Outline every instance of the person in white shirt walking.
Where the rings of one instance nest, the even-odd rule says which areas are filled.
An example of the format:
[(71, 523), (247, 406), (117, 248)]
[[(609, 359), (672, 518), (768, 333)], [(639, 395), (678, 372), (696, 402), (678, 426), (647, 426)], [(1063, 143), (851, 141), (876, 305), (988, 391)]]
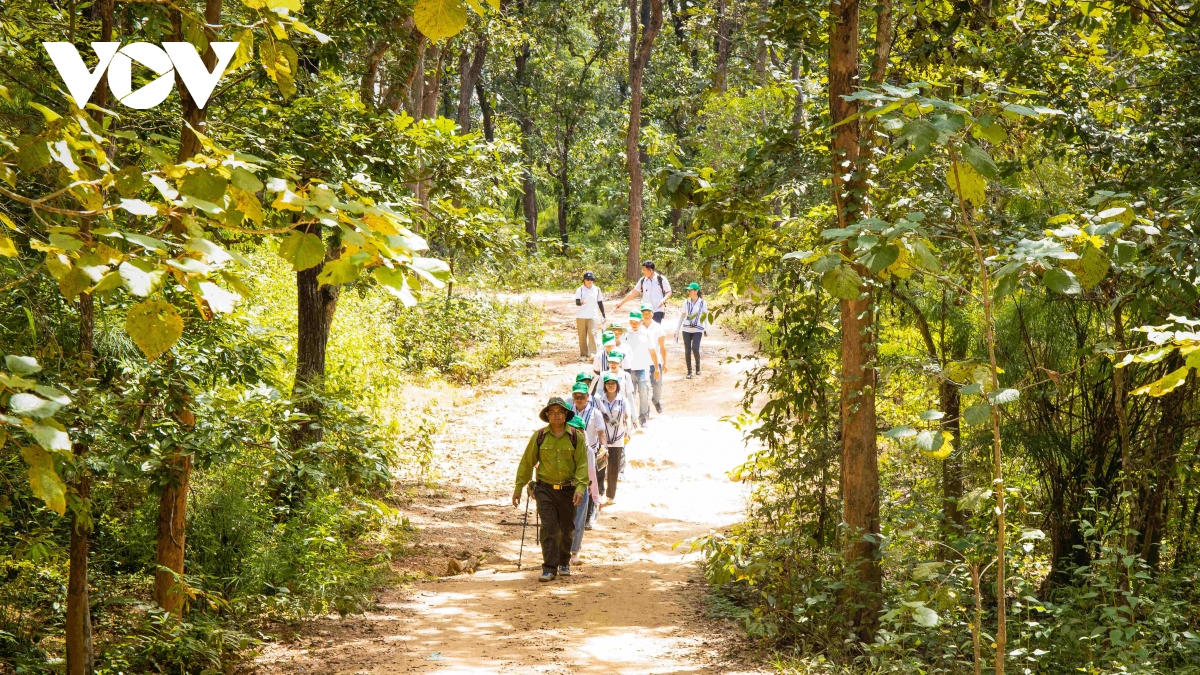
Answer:
[(594, 505), (599, 503), (600, 493), (597, 484), (596, 459), (598, 450), (605, 441), (605, 429), (601, 414), (597, 412), (587, 384), (583, 382), (577, 382), (572, 389), (572, 411), (576, 414), (568, 424), (582, 430), (585, 434), (588, 454), (589, 476), (591, 483), (582, 503), (576, 507), (575, 530), (571, 550), (571, 564), (577, 565), (581, 562), (579, 554), (581, 548), (584, 530), (588, 528), (587, 521), (590, 510)]
[(657, 363), (653, 368), (657, 371), (657, 378), (653, 371), (650, 380), (652, 392), (651, 399), (657, 413), (662, 413), (663, 408), (661, 402), (662, 387), (667, 362), (666, 358), (667, 350), (665, 344), (665, 331), (660, 323), (652, 320), (653, 310), (652, 306), (644, 303), (641, 308), (643, 330), (648, 332), (652, 352), (656, 352), (658, 356)]
[(613, 503), (615, 499), (622, 457), (628, 434), (628, 423), (630, 416), (624, 400), (621, 394), (619, 378), (611, 373), (604, 373), (603, 378), (603, 393), (594, 399), (596, 408), (604, 421), (605, 441), (602, 445), (601, 456), (597, 456), (597, 485), (607, 497), (605, 505)]
[(583, 276), (583, 285), (578, 288), (575, 294), (575, 304), (578, 306), (576, 320), (581, 361), (591, 357), (597, 352), (596, 336), (601, 322), (606, 316), (603, 304), (603, 294), (601, 290), (595, 283), (595, 277), (592, 271), (586, 271)]
[(687, 379), (693, 379), (693, 355), (695, 362), (695, 375), (700, 376), (700, 344), (702, 336), (706, 334), (709, 323), (709, 313), (699, 283), (693, 282), (687, 286), (688, 298), (684, 301), (683, 309), (675, 334), (675, 340), (678, 342), (681, 331), (684, 339), (685, 358), (687, 366)]
[(654, 260), (647, 260), (642, 263), (642, 268), (643, 277), (636, 283), (634, 287), (616, 306), (618, 310), (628, 301), (640, 294), (642, 303), (650, 304), (653, 310), (652, 320), (660, 324), (665, 316), (665, 309), (666, 303), (672, 295), (671, 286), (665, 276), (656, 272)]
[(637, 393), (639, 426), (644, 426), (649, 416), (650, 398), (650, 382), (659, 363), (657, 350), (651, 348), (651, 332), (642, 326), (642, 314), (638, 312), (630, 312), (630, 332), (625, 336), (626, 350), (626, 359), (624, 365), (630, 376)]

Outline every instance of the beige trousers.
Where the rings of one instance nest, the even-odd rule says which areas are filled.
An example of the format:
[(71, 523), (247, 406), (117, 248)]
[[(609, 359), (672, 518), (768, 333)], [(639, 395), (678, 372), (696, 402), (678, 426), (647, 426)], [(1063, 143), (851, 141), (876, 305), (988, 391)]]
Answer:
[(594, 319), (590, 319), (576, 318), (579, 344), (580, 356), (587, 357), (595, 356), (597, 347), (596, 335), (597, 321)]

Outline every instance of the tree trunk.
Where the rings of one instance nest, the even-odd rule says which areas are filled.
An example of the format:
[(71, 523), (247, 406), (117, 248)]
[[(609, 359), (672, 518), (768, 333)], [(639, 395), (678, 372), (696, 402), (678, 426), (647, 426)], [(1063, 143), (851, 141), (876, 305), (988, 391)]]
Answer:
[(629, 245), (626, 264), (626, 276), (629, 281), (637, 280), (640, 270), (640, 242), (643, 213), (643, 186), (642, 164), (639, 145), (643, 79), (655, 38), (662, 26), (662, 0), (650, 0), (650, 20), (641, 30), (640, 41), (638, 37), (638, 0), (628, 0), (630, 20), (629, 69), (630, 111), (626, 147), (626, 158), (630, 180), (629, 195)]
[[(860, 299), (841, 302), (841, 358), (842, 472), (843, 520), (849, 528), (849, 536), (844, 545), (844, 555), (853, 582), (848, 588), (848, 606), (860, 640), (871, 641), (880, 608), (881, 576), (877, 538), (879, 531), (878, 471), (876, 437), (873, 305), (873, 287), (864, 285)], [(839, 227), (847, 227), (858, 219), (863, 185), (859, 163), (859, 121), (841, 122), (857, 112), (857, 102), (843, 99), (858, 87), (859, 51), (859, 6), (857, 0), (833, 0), (830, 5), (831, 27), (828, 83), (831, 120), (837, 126), (832, 143), (832, 180)], [(868, 276), (870, 272), (860, 267), (859, 273)]]
[(426, 50), (425, 55), (428, 61), (433, 61), (433, 71), (425, 71), (421, 103), (422, 119), (431, 119), (437, 117), (437, 107), (445, 50), (432, 43)]
[(681, 209), (672, 207), (669, 214), (673, 236), (676, 241), (682, 241), (686, 236), (685, 226), (682, 220), (682, 213)]
[(384, 56), (391, 45), (390, 39), (379, 39), (368, 52), (365, 59), (366, 67), (360, 85), (360, 99), (367, 108), (373, 110), (377, 108), (377, 97), (376, 90), (380, 65)]
[[(1134, 528), (1138, 533), (1135, 551), (1144, 558), (1151, 569), (1157, 569), (1160, 558), (1160, 545), (1163, 532), (1165, 507), (1170, 494), (1182, 439), (1183, 419), (1183, 403), (1189, 398), (1190, 385), (1186, 384), (1161, 397), (1159, 403), (1161, 409), (1160, 418), (1155, 429), (1153, 442), (1149, 444), (1147, 461), (1140, 462), (1140, 488), (1135, 495), (1138, 499)], [(1166, 372), (1171, 372), (1183, 366), (1183, 358), (1176, 351), (1166, 361)]]
[(459, 97), (457, 113), (457, 123), (461, 133), (468, 133), (471, 128), (470, 102), (472, 94), (480, 77), (484, 63), (488, 46), (486, 39), (482, 37), (476, 41), (470, 60), (465, 48), (461, 54), (459, 64), (460, 78)]
[[(961, 403), (958, 386), (952, 382), (943, 379), (940, 385), (940, 410), (946, 414), (941, 424), (942, 430), (954, 447), (954, 451), (942, 463), (942, 511), (943, 515), (942, 534), (942, 542), (949, 547), (955, 538), (963, 535), (966, 524), (966, 517), (958, 508), (958, 503), (963, 495), (963, 472), (960, 441), (961, 423)], [(947, 552), (947, 548), (939, 548), (942, 552)]]
[(807, 126), (807, 120), (805, 83), (801, 76), (801, 68), (800, 57), (796, 56), (792, 63), (791, 75), (796, 91), (792, 119), (792, 136), (798, 139), (801, 133)]
[(870, 83), (874, 86), (879, 86), (885, 79), (891, 49), (893, 29), (892, 24), (892, 0), (881, 0), (877, 17), (876, 32), (876, 41), (872, 68), (870, 76)]
[[(519, 124), (524, 161), (522, 176), (522, 194), (521, 205), (528, 237), (527, 246), (530, 253), (535, 253), (537, 249), (537, 223), (538, 214), (536, 188), (533, 173), (534, 161), (532, 143), (532, 136), (534, 125), (530, 112), (527, 97), (523, 97), (521, 104)], [(525, 42), (517, 52), (515, 79), (519, 87), (525, 90), (527, 83), (527, 69), (530, 52), (529, 44)]]
[(492, 110), (484, 85), (481, 82), (476, 84), (477, 97), (479, 101), (485, 139), (489, 142), (494, 142), (494, 122)]
[[(318, 393), (323, 392), (328, 340), (340, 293), (340, 286), (320, 285), (317, 278), (323, 269), (324, 263), (296, 273), (297, 293), (297, 360), (292, 396), (302, 396), (306, 389)], [(323, 440), (323, 430), (319, 424), (301, 424), (292, 433), (291, 444), (294, 449)], [(312, 416), (319, 412), (319, 405), (309, 397), (299, 407)], [(326, 261), (335, 257), (332, 251), (327, 254)]]
[[(206, 132), (206, 111), (198, 107), (186, 89), (181, 78), (176, 74), (176, 87), (180, 97), (183, 121), (181, 126), (179, 160), (183, 161), (189, 159), (202, 150), (199, 138), (193, 133), (192, 128), (202, 133)], [(222, 0), (205, 0), (204, 20), (207, 25), (204, 29), (207, 38), (210, 43), (218, 39), (216, 31), (208, 26), (219, 25), (221, 21)], [(182, 16), (178, 10), (171, 9), (170, 13), (175, 32), (176, 40), (184, 42)], [(206, 68), (211, 71), (216, 66), (217, 58), (210, 44), (201, 57)]]
[(157, 534), (155, 586), (155, 600), (163, 610), (181, 617), (186, 599), (181, 585), (184, 569), (187, 494), (192, 464), (192, 456), (180, 456), (171, 460), (167, 466), (170, 473), (170, 482), (162, 488), (157, 523)]
[(714, 89), (722, 93), (727, 92), (728, 65), (732, 47), (731, 38), (732, 25), (726, 0), (716, 0), (716, 31), (713, 48), (715, 55), (715, 68), (713, 78)]
[(767, 75), (768, 47), (766, 37), (768, 25), (767, 15), (770, 8), (770, 0), (759, 0), (759, 37), (756, 44), (755, 63), (754, 68), (758, 83), (764, 86), (767, 82)]
[(415, 121), (422, 120), (425, 77), (425, 63), (426, 41), (423, 36), (419, 36), (416, 61), (412, 75), (411, 83), (408, 88), (407, 94), (404, 99), (404, 105), (406, 110)]

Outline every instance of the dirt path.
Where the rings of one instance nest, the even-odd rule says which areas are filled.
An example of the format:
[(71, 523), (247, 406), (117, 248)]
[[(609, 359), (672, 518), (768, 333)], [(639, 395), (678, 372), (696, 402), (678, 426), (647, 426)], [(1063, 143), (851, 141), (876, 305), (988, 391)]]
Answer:
[(530, 525), (525, 543), (523, 571), (516, 571), (522, 511), (507, 504), (520, 451), (538, 422), (535, 416), (550, 395), (565, 395), (577, 372), (588, 366), (577, 361), (572, 303), (558, 296), (535, 296), (546, 308), (546, 339), (539, 357), (510, 366), (465, 400), (453, 402), (462, 418), (448, 426), (439, 445), (441, 490), (425, 493), (404, 511), (421, 529), (421, 542), (414, 555), (397, 565), (401, 571), (443, 575), (450, 557), (484, 560), (474, 574), (435, 578), (384, 591), (375, 610), (361, 616), (313, 621), (290, 644), (271, 646), (258, 661), (261, 673), (423, 673), (445, 675), (464, 673), (547, 674), (742, 673), (759, 672), (738, 655), (743, 643), (729, 624), (704, 618), (704, 584), (693, 554), (672, 544), (736, 521), (748, 486), (730, 481), (725, 474), (748, 455), (738, 432), (720, 417), (736, 413), (738, 365), (720, 363), (725, 357), (747, 352), (749, 346), (719, 328), (704, 340), (704, 376), (686, 381), (681, 346), (671, 343), (663, 398), (665, 408), (632, 441), (616, 504), (602, 512), (597, 529), (585, 533), (582, 564), (572, 577), (549, 584), (537, 583), (541, 557)]

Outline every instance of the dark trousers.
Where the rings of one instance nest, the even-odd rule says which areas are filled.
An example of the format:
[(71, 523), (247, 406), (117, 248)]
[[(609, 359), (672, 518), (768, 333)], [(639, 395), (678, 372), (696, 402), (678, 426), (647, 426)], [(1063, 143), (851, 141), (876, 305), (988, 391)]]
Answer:
[(694, 353), (695, 363), (695, 369), (698, 373), (700, 369), (700, 344), (703, 333), (699, 332), (692, 333), (684, 332), (683, 335), (686, 365), (689, 373), (693, 372), (692, 359)]
[(534, 490), (540, 522), (540, 541), (543, 558), (543, 571), (556, 572), (559, 566), (568, 565), (570, 561), (576, 511), (573, 501), (575, 489), (572, 485), (558, 490), (537, 481)]
[(652, 313), (652, 318), (654, 322), (661, 324), (663, 319), (665, 316), (665, 311), (657, 311)]
[(622, 462), (624, 449), (620, 447), (609, 447), (606, 467), (597, 467), (597, 486), (599, 491), (610, 499), (615, 499), (618, 480)]

